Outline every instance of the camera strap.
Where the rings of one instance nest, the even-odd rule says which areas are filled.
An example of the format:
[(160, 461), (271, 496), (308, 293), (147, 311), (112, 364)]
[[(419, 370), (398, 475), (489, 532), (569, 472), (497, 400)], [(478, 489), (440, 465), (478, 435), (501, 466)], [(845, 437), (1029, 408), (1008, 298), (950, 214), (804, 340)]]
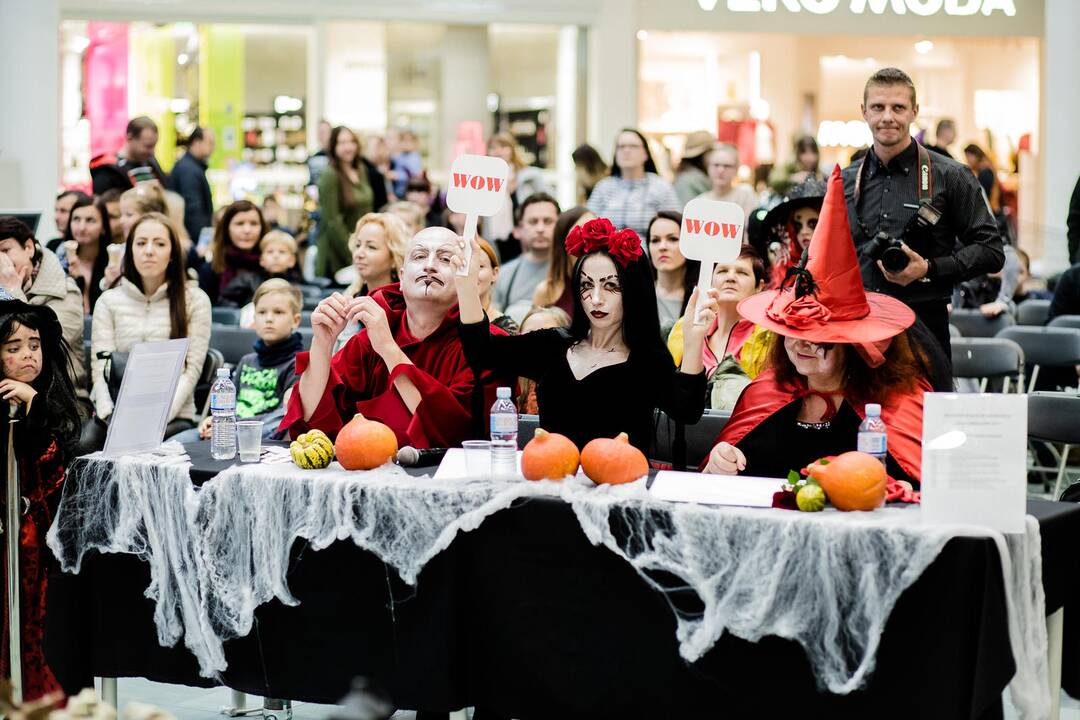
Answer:
[[(918, 151), (918, 170), (915, 180), (919, 204), (931, 202), (933, 196), (932, 185), (932, 164), (929, 151), (921, 145), (918, 141), (913, 139)], [(865, 169), (867, 157), (865, 155), (856, 174), (853, 198), (857, 214), (861, 192), (861, 183)]]

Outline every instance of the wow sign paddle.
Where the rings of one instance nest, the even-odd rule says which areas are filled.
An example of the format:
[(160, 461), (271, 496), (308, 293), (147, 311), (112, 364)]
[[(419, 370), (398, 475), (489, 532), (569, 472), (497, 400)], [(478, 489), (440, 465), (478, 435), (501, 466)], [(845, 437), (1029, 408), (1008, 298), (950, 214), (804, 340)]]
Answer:
[(509, 166), (500, 158), (487, 156), (463, 154), (452, 163), (446, 200), (450, 210), (467, 215), (463, 233), (465, 263), (458, 274), (468, 275), (472, 251), (472, 242), (475, 237), (478, 218), (494, 215), (502, 208), (506, 198), (509, 173)]
[[(684, 208), (680, 237), (680, 250), (684, 257), (701, 262), (698, 282), (699, 296), (711, 286), (715, 264), (732, 262), (738, 257), (741, 249), (745, 219), (744, 210), (735, 203), (698, 198), (690, 201)], [(695, 324), (704, 324), (699, 312), (694, 319)]]

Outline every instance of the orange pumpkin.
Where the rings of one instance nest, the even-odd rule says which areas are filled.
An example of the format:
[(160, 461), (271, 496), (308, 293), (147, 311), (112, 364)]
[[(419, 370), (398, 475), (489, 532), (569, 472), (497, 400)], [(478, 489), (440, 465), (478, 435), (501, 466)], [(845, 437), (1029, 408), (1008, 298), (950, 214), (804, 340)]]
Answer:
[(529, 480), (560, 480), (577, 472), (580, 456), (578, 449), (567, 437), (557, 433), (550, 433), (539, 427), (532, 439), (527, 443), (522, 453), (521, 466), (523, 476)]
[(581, 466), (587, 476), (596, 484), (620, 484), (634, 481), (648, 474), (649, 467), (647, 459), (641, 451), (629, 444), (627, 433), (620, 433), (615, 439), (597, 438), (589, 442), (581, 452)]
[(358, 413), (338, 432), (334, 447), (338, 461), (346, 470), (369, 470), (380, 466), (391, 460), (397, 454), (398, 446), (395, 434), (389, 427), (380, 422), (368, 420)]
[(886, 493), (887, 474), (884, 466), (878, 459), (866, 453), (850, 451), (828, 460), (820, 460), (808, 466), (809, 476), (818, 482), (830, 501), (836, 508), (846, 511), (869, 511), (884, 505)]

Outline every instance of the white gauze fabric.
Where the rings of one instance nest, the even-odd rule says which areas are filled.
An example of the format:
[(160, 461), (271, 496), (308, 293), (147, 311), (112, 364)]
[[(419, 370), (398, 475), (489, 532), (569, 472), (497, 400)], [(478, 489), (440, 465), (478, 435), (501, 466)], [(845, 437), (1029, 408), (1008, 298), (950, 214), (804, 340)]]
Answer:
[[(871, 674), (881, 634), (898, 596), (925, 570), (952, 536), (990, 534), (986, 530), (921, 526), (916, 508), (887, 508), (871, 513), (815, 513), (674, 504), (651, 500), (643, 484), (597, 487), (581, 477), (554, 483), (441, 480), (410, 476), (395, 465), (364, 473), (343, 471), (336, 463), (318, 474), (285, 464), (235, 465), (196, 490), (189, 481), (187, 464), (157, 464), (130, 458), (115, 462), (91, 456), (76, 491), (66, 492), (47, 541), (66, 571), (76, 572), (86, 550), (135, 553), (149, 562), (152, 580), (146, 595), (154, 600), (159, 643), (172, 646), (181, 638), (197, 658), (202, 675), (212, 676), (226, 669), (222, 642), (250, 633), (256, 607), (275, 598), (287, 605), (298, 604), (287, 585), (289, 552), (296, 539), (306, 539), (317, 550), (347, 538), (394, 568), (406, 583), (414, 584), (426, 563), (462, 533), (478, 528), (485, 518), (525, 497), (559, 497), (570, 503), (587, 538), (626, 559), (657, 591), (667, 592), (649, 573), (662, 570), (678, 577), (701, 598), (705, 612), (690, 617), (675, 610), (681, 655), (691, 662), (705, 654), (725, 631), (752, 642), (771, 634), (801, 643), (823, 689), (843, 694), (862, 686)], [(1023, 710), (1046, 698), (1045, 636), (1038, 523), (1029, 517), (1027, 536), (993, 536), (1001, 554), (1010, 610), (1010, 635), (1019, 671), (1013, 685), (1014, 702)], [(612, 533), (613, 519), (630, 535)]]

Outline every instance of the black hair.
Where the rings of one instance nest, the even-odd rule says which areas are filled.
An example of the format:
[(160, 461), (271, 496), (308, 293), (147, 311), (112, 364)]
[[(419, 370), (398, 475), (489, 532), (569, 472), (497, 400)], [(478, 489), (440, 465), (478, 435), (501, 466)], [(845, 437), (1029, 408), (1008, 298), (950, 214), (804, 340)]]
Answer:
[(525, 209), (531, 205), (539, 203), (549, 203), (553, 205), (557, 215), (561, 213), (561, 209), (556, 199), (548, 193), (542, 192), (536, 192), (526, 198), (518, 207), (515, 212), (515, 225), (520, 225), (524, 215)]
[(69, 189), (61, 192), (57, 195), (56, 200), (58, 201), (70, 196), (76, 196), (77, 199), (88, 197), (85, 193), (77, 190), (73, 190)]
[(196, 142), (204, 139), (205, 135), (205, 129), (201, 126), (195, 128), (191, 133), (187, 139), (186, 144), (189, 147)]
[[(649, 145), (645, 137), (639, 130), (632, 128), (624, 128), (616, 135), (616, 147), (618, 142), (618, 136), (624, 133), (631, 133), (637, 136), (642, 142), (646, 156), (644, 167), (645, 172), (650, 172), (654, 174), (658, 174), (658, 170), (650, 150)], [(621, 177), (621, 170), (614, 158), (610, 172), (611, 176)], [(613, 153), (613, 158), (617, 157)], [(617, 154), (617, 146), (615, 151)]]
[(33, 243), (33, 255), (31, 260), (32, 266), (37, 266), (42, 256), (42, 249), (29, 227), (24, 222), (13, 216), (0, 216), (0, 241), (7, 239), (14, 239), (23, 247), (29, 242)]
[(595, 175), (607, 174), (608, 167), (601, 157), (599, 153), (595, 148), (588, 144), (581, 144), (572, 153), (572, 159), (575, 165), (583, 167), (589, 173)]
[[(700, 262), (688, 258), (684, 260), (682, 281), (683, 291), (680, 312), (684, 313), (697, 282), (700, 269)], [(651, 229), (653, 224), (659, 220), (669, 220), (681, 228), (682, 218), (682, 213), (677, 211), (662, 210), (657, 212), (649, 222), (645, 238), (646, 246), (650, 245)], [(656, 267), (652, 264), (650, 251), (644, 254), (648, 257), (654, 283), (659, 275)]]
[[(71, 364), (71, 351), (64, 339), (61, 326), (52, 310), (45, 307), (32, 307), (18, 301), (0, 302), (0, 345), (7, 341), (15, 331), (17, 324), (38, 331), (41, 339), (42, 364), (40, 373), (30, 384), (38, 394), (34, 403), (44, 403), (46, 420), (43, 426), (55, 435), (60, 455), (59, 459), (64, 463), (76, 454), (80, 434), (81, 424), (73, 379), (74, 370)], [(9, 304), (17, 304), (16, 310), (9, 309)]]
[(668, 352), (661, 336), (659, 316), (656, 299), (655, 288), (650, 265), (644, 254), (629, 262), (625, 267), (603, 248), (584, 255), (577, 260), (571, 276), (571, 284), (574, 306), (569, 334), (576, 341), (585, 340), (590, 330), (591, 326), (581, 300), (581, 275), (583, 265), (587, 258), (601, 253), (610, 258), (615, 266), (620, 284), (623, 310), (622, 337), (628, 348), (630, 357), (639, 357), (651, 358)]

